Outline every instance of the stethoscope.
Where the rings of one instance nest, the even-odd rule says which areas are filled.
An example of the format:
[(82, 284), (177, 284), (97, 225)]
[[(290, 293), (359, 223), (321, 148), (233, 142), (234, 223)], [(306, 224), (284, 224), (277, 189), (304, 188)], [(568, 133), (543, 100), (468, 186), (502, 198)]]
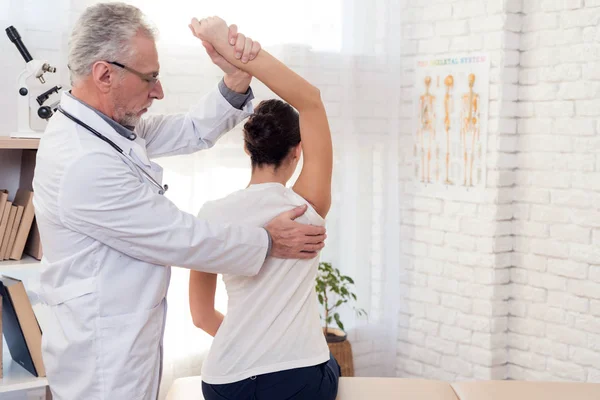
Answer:
[(119, 146), (96, 130), (85, 123), (64, 110), (61, 106), (58, 106), (58, 111), (77, 124), (81, 126), (89, 131), (102, 140), (110, 145), (122, 155), (131, 161), (139, 171), (141, 171), (145, 176), (152, 184), (158, 188), (158, 194), (163, 195), (168, 189), (168, 185), (162, 185), (154, 179), (154, 178), (127, 155), (124, 152)]

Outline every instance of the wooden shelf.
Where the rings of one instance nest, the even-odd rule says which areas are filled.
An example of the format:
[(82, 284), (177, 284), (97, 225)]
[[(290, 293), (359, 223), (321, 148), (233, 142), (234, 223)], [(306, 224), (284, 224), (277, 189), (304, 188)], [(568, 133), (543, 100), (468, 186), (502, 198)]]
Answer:
[(0, 136), (0, 149), (38, 149), (40, 139), (29, 139), (13, 138), (6, 136)]

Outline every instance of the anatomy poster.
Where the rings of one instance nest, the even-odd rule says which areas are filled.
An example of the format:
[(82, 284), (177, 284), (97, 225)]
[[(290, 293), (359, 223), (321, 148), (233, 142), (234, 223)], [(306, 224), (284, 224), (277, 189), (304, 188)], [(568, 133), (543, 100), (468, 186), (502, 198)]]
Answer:
[(476, 54), (424, 59), (417, 60), (414, 102), (414, 178), (419, 183), (462, 187), (484, 187), (486, 174), (487, 127), (489, 98), (489, 78), (490, 62), (488, 54)]

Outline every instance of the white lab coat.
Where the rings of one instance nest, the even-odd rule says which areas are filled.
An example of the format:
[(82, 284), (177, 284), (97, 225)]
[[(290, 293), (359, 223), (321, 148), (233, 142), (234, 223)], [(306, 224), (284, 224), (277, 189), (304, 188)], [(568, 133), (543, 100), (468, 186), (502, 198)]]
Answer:
[[(49, 384), (55, 400), (153, 400), (157, 398), (162, 364), (162, 341), (165, 324), (167, 290), (170, 278), (170, 265), (205, 271), (249, 275), (256, 274), (264, 262), (268, 245), (267, 233), (261, 228), (210, 224), (180, 210), (157, 190), (127, 159), (110, 146), (59, 112), (49, 122), (40, 144), (33, 182), (35, 210), (44, 251), (39, 295), (50, 311), (43, 334), (42, 349)], [(162, 181), (162, 169), (148, 158), (187, 153), (211, 147), (219, 137), (249, 115), (251, 104), (243, 111), (234, 109), (216, 89), (186, 114), (171, 116), (149, 116), (136, 127), (137, 138), (134, 142), (124, 138), (92, 110), (66, 95), (62, 94), (61, 105), (66, 111), (111, 139), (158, 181)]]

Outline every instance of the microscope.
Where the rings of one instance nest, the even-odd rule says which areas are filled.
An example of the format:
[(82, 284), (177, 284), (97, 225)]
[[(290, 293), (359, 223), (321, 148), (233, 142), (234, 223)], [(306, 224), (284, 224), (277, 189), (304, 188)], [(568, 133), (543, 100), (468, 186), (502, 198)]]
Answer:
[[(28, 78), (34, 76), (43, 84), (45, 84), (44, 73), (56, 73), (56, 68), (49, 65), (47, 61), (41, 60), (33, 59), (23, 43), (17, 30), (12, 26), (6, 28), (6, 32), (9, 38), (15, 45), (26, 63), (25, 69), (21, 73), (18, 78), (17, 111), (18, 127), (17, 132), (11, 133), (11, 137), (22, 138), (41, 138), (42, 132), (31, 130), (30, 115), (30, 99), (32, 95), (27, 83)], [(62, 86), (55, 86), (36, 97), (38, 107), (37, 114), (39, 118), (47, 120), (53, 115), (59, 105), (59, 100), (46, 106), (44, 104), (54, 92), (58, 94)]]

